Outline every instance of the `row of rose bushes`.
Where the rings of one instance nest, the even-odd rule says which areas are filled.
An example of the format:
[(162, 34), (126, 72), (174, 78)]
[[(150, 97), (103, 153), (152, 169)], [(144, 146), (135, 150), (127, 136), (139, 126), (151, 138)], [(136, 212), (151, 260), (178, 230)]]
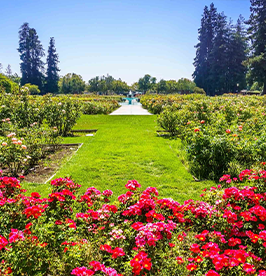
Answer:
[(10, 175), (15, 176), (26, 173), (43, 158), (57, 149), (60, 140), (60, 136), (67, 136), (76, 123), (82, 112), (85, 114), (107, 114), (119, 107), (118, 101), (111, 99), (106, 99), (103, 101), (89, 98), (85, 101), (65, 96), (52, 97), (52, 95), (40, 96), (30, 96), (26, 87), (22, 87), (19, 93), (9, 94), (0, 89), (0, 168)]
[(0, 134), (1, 136), (2, 120), (8, 118), (20, 128), (29, 127), (32, 123), (36, 122), (40, 125), (45, 124), (51, 127), (57, 127), (59, 135), (64, 136), (68, 135), (70, 131), (77, 121), (81, 114), (108, 114), (110, 113), (119, 107), (118, 101), (112, 98), (108, 98), (99, 96), (98, 98), (83, 98), (64, 96), (53, 96), (49, 94), (44, 96), (32, 96), (28, 95), (27, 88), (22, 88), (21, 93), (11, 94), (5, 93), (0, 87)]
[[(266, 97), (246, 96), (229, 96), (213, 97), (195, 96), (185, 97), (179, 95), (165, 98), (160, 96), (152, 98), (142, 98), (142, 101), (154, 102), (155, 106), (161, 106), (162, 111), (158, 117), (158, 125), (172, 134), (170, 135), (180, 137), (187, 151), (187, 156), (191, 172), (200, 179), (208, 178), (213, 179), (219, 179), (220, 174), (229, 173), (235, 176), (239, 170), (246, 168), (255, 166), (266, 158), (266, 127), (265, 123), (266, 107)], [(162, 101), (167, 101), (168, 98), (168, 103), (161, 105)]]
[(119, 102), (123, 102), (122, 101), (123, 96), (115, 95), (100, 95), (102, 96), (89, 94), (87, 95), (75, 95), (71, 96), (71, 98), (76, 99), (81, 103), (82, 108), (82, 113), (85, 114), (89, 115), (104, 114), (109, 114), (115, 110), (116, 109), (120, 107)]
[(258, 171), (244, 170), (236, 179), (225, 174), (220, 180), (220, 185), (204, 192), (200, 201), (188, 200), (181, 204), (169, 198), (160, 199), (157, 188), (152, 187), (140, 192), (141, 185), (134, 179), (126, 184), (127, 192), (118, 197), (118, 201), (110, 204), (111, 190), (101, 192), (92, 186), (82, 196), (77, 192), (80, 186), (68, 178), (55, 179), (51, 182), (52, 190), (47, 198), (42, 198), (40, 194), (33, 192), (30, 196), (26, 196), (21, 183), (16, 178), (0, 177), (0, 265), (1, 275), (108, 275), (112, 276), (121, 275), (187, 275), (208, 276), (249, 275), (266, 276), (266, 170), (262, 169)]
[(57, 150), (60, 140), (60, 136), (58, 136), (58, 129), (55, 127), (51, 128), (40, 126), (36, 123), (34, 123), (27, 127), (20, 129), (16, 125), (12, 124), (9, 118), (2, 120), (2, 127), (1, 131), (3, 136), (0, 136), (0, 168), (4, 169), (5, 173), (12, 176), (24, 175), (28, 173), (29, 169), (30, 169), (39, 162), (39, 160), (44, 158), (51, 153)]
[(78, 101), (65, 96), (59, 97), (52, 97), (51, 95), (41, 96), (30, 96), (26, 89), (21, 89), (21, 94), (14, 94), (0, 93), (0, 132), (2, 128), (3, 120), (9, 118), (11, 122), (16, 124), (20, 128), (28, 127), (34, 123), (41, 125), (45, 124), (49, 127), (57, 127), (58, 131), (58, 135), (66, 136), (75, 124), (81, 113), (81, 106)]
[(122, 102), (122, 98), (125, 96), (115, 95), (103, 95), (87, 94), (88, 95), (84, 94), (80, 95), (81, 94), (73, 94), (75, 95), (71, 95), (71, 98), (77, 99), (81, 101), (98, 101), (96, 102), (105, 101), (112, 101), (114, 100), (118, 102)]
[(109, 114), (115, 110), (120, 107), (120, 106), (117, 100), (99, 100), (94, 101), (83, 101), (82, 108), (83, 115), (84, 114), (90, 115), (103, 114)]
[(142, 105), (145, 109), (147, 109), (153, 114), (160, 114), (166, 107), (171, 106), (176, 109), (179, 109), (185, 103), (199, 99), (203, 99), (207, 97), (205, 95), (197, 94), (182, 95), (178, 94), (173, 94), (171, 95), (146, 95), (142, 96), (140, 101)]

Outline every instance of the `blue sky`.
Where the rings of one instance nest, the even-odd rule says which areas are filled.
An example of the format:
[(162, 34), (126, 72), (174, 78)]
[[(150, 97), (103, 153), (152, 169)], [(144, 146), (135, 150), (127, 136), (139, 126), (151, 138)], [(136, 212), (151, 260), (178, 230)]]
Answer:
[[(116, 78), (121, 78), (131, 84), (147, 73), (160, 79), (178, 79), (182, 77), (191, 78), (194, 68), (192, 63), (195, 56), (195, 50), (194, 46), (197, 42), (197, 32), (200, 25), (200, 21), (204, 6), (209, 5), (212, 1), (202, 0), (37, 0), (10, 0), (6, 1), (0, 0), (0, 61), (5, 69), (9, 63), (13, 72), (19, 73), (18, 34), (19, 27), (25, 22), (29, 23), (31, 27), (35, 28), (44, 47), (46, 52), (50, 37), (55, 37), (56, 46), (60, 62), (59, 66), (61, 70), (60, 75), (74, 72), (81, 75), (86, 82), (92, 77), (109, 74)], [(250, 4), (249, 0), (213, 0), (219, 12), (223, 12), (235, 22), (241, 13), (247, 20), (250, 14), (249, 10)]]

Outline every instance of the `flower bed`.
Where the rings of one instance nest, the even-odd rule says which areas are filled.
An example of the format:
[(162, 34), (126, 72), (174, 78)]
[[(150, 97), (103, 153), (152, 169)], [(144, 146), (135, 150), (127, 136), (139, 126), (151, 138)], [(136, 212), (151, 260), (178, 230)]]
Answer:
[(122, 97), (108, 97), (100, 96), (92, 98), (90, 97), (85, 97), (53, 96), (49, 94), (44, 96), (34, 96), (28, 95), (28, 92), (23, 90), (21, 94), (8, 94), (3, 92), (0, 87), (0, 134), (1, 136), (2, 120), (8, 118), (13, 122), (17, 124), (19, 128), (29, 127), (32, 123), (37, 122), (39, 125), (46, 124), (50, 127), (57, 127), (60, 136), (64, 136), (68, 135), (70, 131), (77, 121), (81, 114), (81, 113), (90, 115), (99, 114), (108, 114), (120, 107), (118, 101)]
[(83, 114), (91, 115), (100, 114), (108, 114), (112, 112), (116, 109), (120, 107), (118, 101), (114, 100), (100, 100), (98, 101), (83, 101), (82, 106), (82, 110)]
[(110, 204), (111, 190), (101, 192), (93, 187), (88, 188), (85, 194), (78, 195), (77, 191), (81, 187), (68, 178), (52, 180), (53, 190), (47, 199), (35, 192), (26, 197), (23, 187), (16, 178), (0, 177), (0, 207), (1, 211), (0, 230), (0, 266), (2, 274), (19, 275), (174, 275), (257, 275), (261, 276), (266, 275), (266, 232), (265, 228), (266, 214), (266, 171), (245, 170), (235, 179), (225, 174), (220, 180), (221, 184), (202, 193), (202, 201), (188, 200), (181, 204), (171, 199), (160, 199), (156, 188), (150, 187), (140, 192), (141, 185), (134, 179), (126, 184), (127, 192), (119, 196), (117, 202)]
[(265, 117), (266, 113), (265, 104), (266, 97), (246, 96), (235, 96), (231, 95), (216, 97), (209, 97), (197, 95), (193, 95), (185, 96), (178, 95), (174, 96), (165, 96), (143, 97), (142, 100), (151, 111), (155, 109), (161, 112), (157, 119), (159, 126), (175, 136), (180, 137), (187, 151), (187, 156), (192, 174), (201, 179), (213, 179), (218, 180), (220, 175), (227, 173), (236, 176), (239, 171), (247, 167), (256, 167), (258, 163), (265, 160), (266, 144), (265, 136), (266, 138)]

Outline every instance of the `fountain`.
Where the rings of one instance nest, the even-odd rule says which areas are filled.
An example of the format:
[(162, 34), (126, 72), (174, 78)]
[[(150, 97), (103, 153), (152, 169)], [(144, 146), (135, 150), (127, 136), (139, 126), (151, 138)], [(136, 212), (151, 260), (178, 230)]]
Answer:
[(138, 101), (139, 99), (135, 97), (133, 97), (133, 95), (132, 91), (129, 91), (129, 92), (125, 98), (123, 98), (123, 101), (126, 101), (124, 102), (128, 101), (128, 104), (131, 105), (134, 100)]

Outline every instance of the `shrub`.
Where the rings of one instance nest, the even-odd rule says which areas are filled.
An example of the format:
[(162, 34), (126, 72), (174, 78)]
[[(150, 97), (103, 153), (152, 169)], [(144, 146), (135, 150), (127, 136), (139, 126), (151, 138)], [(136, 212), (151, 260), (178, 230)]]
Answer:
[(83, 102), (82, 110), (83, 114), (91, 115), (98, 114), (108, 114), (112, 112), (119, 107), (120, 107), (119, 103), (115, 100), (110, 100), (112, 101), (97, 101)]
[(197, 87), (195, 87), (193, 91), (193, 93), (198, 94), (206, 95), (206, 91), (205, 93), (204, 89)]
[(28, 83), (26, 84), (22, 87), (22, 89), (24, 88), (28, 88), (28, 91), (30, 95), (36, 95), (40, 94), (41, 91), (40, 91), (38, 86), (37, 85), (33, 85), (33, 84)]
[[(150, 110), (161, 113), (158, 117), (157, 121), (160, 126), (167, 131), (169, 131), (169, 123), (174, 122), (171, 126), (173, 127), (173, 134), (178, 135), (181, 139), (186, 148), (190, 171), (198, 178), (203, 179), (207, 178), (217, 180), (221, 174), (234, 171), (234, 164), (241, 164), (242, 167), (248, 167), (257, 166), (257, 164), (265, 159), (266, 140), (265, 117), (266, 114), (264, 109), (265, 101), (265, 97), (244, 96), (225, 96), (212, 98), (199, 95), (190, 95), (188, 96), (172, 96), (166, 97), (158, 96), (142, 98), (142, 100)], [(174, 121), (169, 120), (174, 117)]]
[(44, 97), (44, 109), (45, 119), (49, 127), (56, 127), (58, 131), (58, 134), (62, 136), (66, 136), (75, 124), (77, 120), (81, 114), (81, 106), (78, 101), (70, 98), (66, 96), (53, 98), (49, 95)]
[(178, 127), (179, 115), (177, 112), (173, 111), (171, 107), (167, 107), (158, 117), (158, 122), (159, 126), (165, 130), (170, 133), (171, 137), (172, 136), (176, 135), (178, 131)]
[(45, 157), (47, 154), (56, 150), (59, 140), (58, 133), (57, 129), (50, 129), (46, 127), (39, 127), (36, 122), (27, 128), (19, 129), (15, 126), (11, 124), (8, 119), (4, 121), (3, 129), (3, 133), (4, 137), (0, 139), (0, 167), (4, 168), (8, 168), (8, 174), (14, 176), (27, 173), (28, 169), (39, 162), (40, 159)]
[(1, 93), (5, 92), (6, 93), (17, 93), (18, 89), (18, 85), (14, 82), (12, 81), (4, 75), (2, 74), (0, 74), (0, 89), (4, 89), (3, 90)]
[(108, 190), (101, 192), (93, 187), (88, 188), (84, 194), (78, 195), (77, 190), (81, 187), (68, 178), (55, 179), (51, 183), (53, 190), (47, 199), (35, 192), (26, 197), (19, 181), (14, 178), (0, 177), (0, 207), (2, 216), (0, 222), (0, 268), (2, 274), (23, 275), (164, 275), (230, 275), (265, 275), (266, 247), (266, 233), (265, 229), (266, 211), (265, 197), (266, 187), (266, 170), (259, 170), (243, 170), (237, 179), (225, 174), (220, 180), (221, 184), (203, 193), (200, 201), (188, 200), (181, 204), (171, 199), (158, 199), (159, 194), (156, 188), (150, 187), (143, 191), (139, 191), (141, 185), (135, 180), (131, 180), (125, 185), (128, 191), (118, 197), (117, 205), (109, 203), (112, 192)]

